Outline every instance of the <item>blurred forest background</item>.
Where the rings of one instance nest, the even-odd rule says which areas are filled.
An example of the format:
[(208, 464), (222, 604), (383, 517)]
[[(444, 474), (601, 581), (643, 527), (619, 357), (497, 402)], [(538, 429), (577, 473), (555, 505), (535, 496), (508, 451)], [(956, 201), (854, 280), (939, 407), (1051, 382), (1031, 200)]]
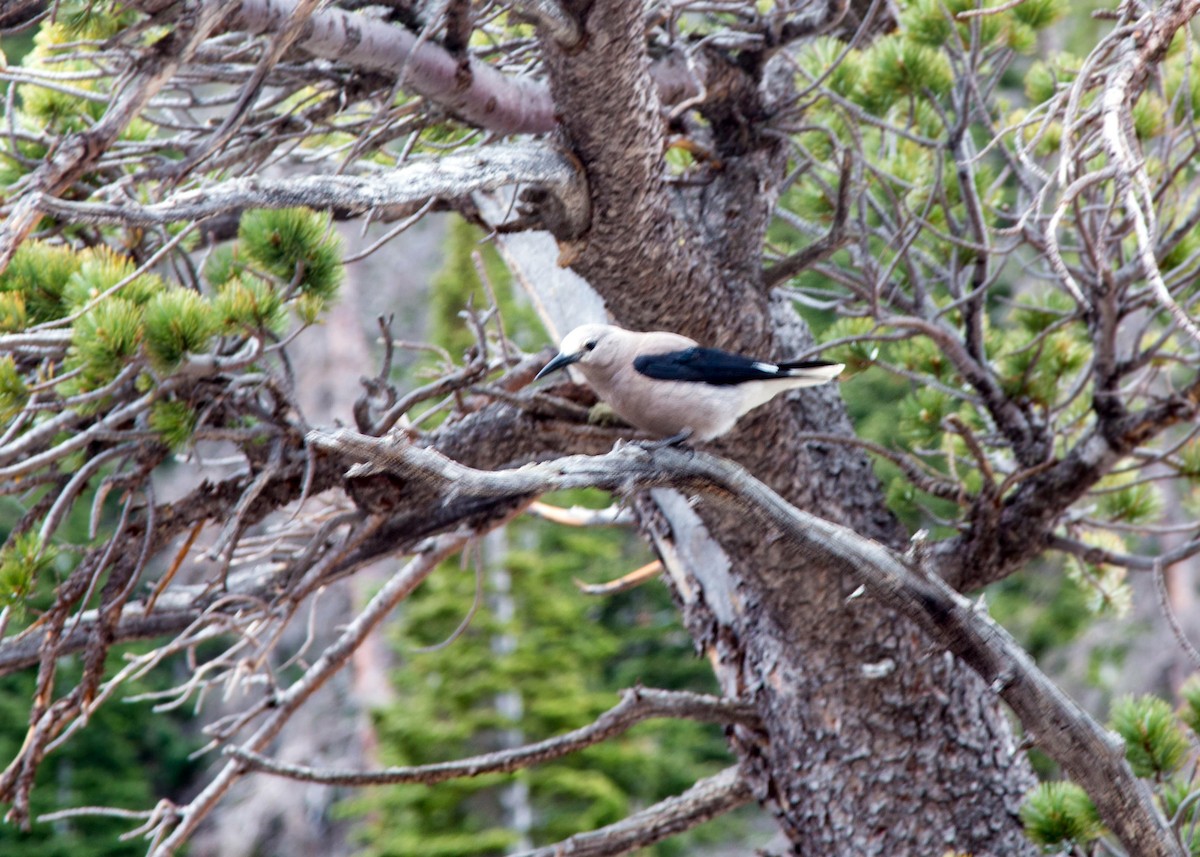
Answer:
[[(716, 692), (710, 669), (681, 625), (668, 589), (656, 581), (614, 594), (588, 595), (579, 587), (617, 578), (653, 559), (642, 540), (629, 527), (574, 528), (526, 517), (491, 534), (464, 557), (444, 564), (396, 613), (383, 636), (356, 654), (352, 673), (326, 686), (280, 737), (281, 759), (344, 768), (423, 764), (526, 743), (586, 724), (615, 703), (617, 690), (635, 685)], [(219, 808), (189, 847), (190, 855), (406, 855), (480, 857), (529, 847), (614, 822), (730, 764), (731, 757), (718, 726), (673, 721), (647, 723), (612, 741), (512, 776), (490, 776), (437, 787), (395, 786), (353, 791), (252, 776)], [(395, 338), (415, 346), (400, 348), (395, 368), (401, 389), (425, 384), (474, 344), (463, 312), (495, 304), (510, 338), (528, 352), (551, 340), (484, 233), (452, 214), (427, 218), (382, 249), (347, 266), (340, 293), (321, 322), (303, 331), (292, 350), (308, 421), (321, 426), (349, 418), (360, 377), (374, 373), (381, 351), (377, 317), (394, 316)], [(1174, 702), (1193, 665), (1160, 611), (1165, 597), (1191, 639), (1200, 639), (1200, 611), (1195, 610), (1194, 558), (1171, 569), (1161, 593), (1150, 575), (1128, 576), (1114, 568), (1058, 559), (1040, 561), (985, 590), (987, 606), (1062, 687), (1102, 721), (1119, 698), (1152, 693)], [(62, 807), (100, 805), (144, 809), (161, 796), (194, 794), (213, 758), (203, 753), (202, 726), (222, 717), (224, 699), (172, 706), (157, 695), (178, 683), (189, 668), (181, 659), (174, 672), (155, 671), (125, 687), (126, 702), (106, 706), (41, 766), (30, 833), (0, 825), (0, 853), (9, 857), (113, 857), (145, 853), (143, 841), (118, 838), (131, 826), (125, 818), (39, 817)], [(843, 345), (828, 354), (851, 364), (842, 392), (860, 437), (889, 446), (899, 430), (920, 438), (938, 391), (915, 394), (912, 380), (877, 367), (878, 345)], [(1062, 14), (1009, 64), (1000, 84), (1016, 100), (1050, 74), (1038, 56), (1063, 51), (1086, 54), (1106, 23), (1092, 16), (1100, 5), (1031, 0)], [(771, 838), (771, 824), (753, 806), (647, 850), (655, 854), (748, 853)], [(1110, 516), (1128, 521), (1133, 539), (1141, 521), (1163, 521), (1158, 546), (1195, 517), (1194, 499), (1164, 485), (1146, 483), (1111, 495)], [(891, 508), (911, 531), (943, 532), (954, 504), (922, 494), (885, 458), (874, 460)], [(385, 564), (326, 591), (313, 628), (291, 628), (290, 634), (334, 635), (392, 569)], [(14, 757), (25, 737), (33, 674), (0, 677), (0, 760)], [(860, 328), (811, 300), (803, 312), (820, 340), (841, 341)], [(346, 256), (357, 255), (387, 230), (338, 225)], [(88, 542), (87, 503), (80, 503), (56, 537), (66, 544)], [(0, 39), (6, 63), (15, 66), (35, 47), (33, 30)], [(996, 310), (997, 323), (1037, 334), (1044, 318)], [(557, 505), (604, 507), (608, 497), (582, 491), (552, 498)], [(0, 499), (0, 536), (26, 511), (13, 498)], [(160, 499), (184, 492), (168, 465), (155, 476)], [(1064, 368), (1086, 358), (1086, 342), (1064, 343)], [(68, 573), (74, 553), (63, 549), (49, 559), (59, 576)], [(795, 288), (820, 287), (820, 273), (803, 273)], [(772, 239), (785, 249), (798, 239), (781, 226)], [(114, 665), (138, 647), (121, 644), (110, 654)], [(16, 103), (0, 81), (0, 112)], [(675, 149), (668, 155), (686, 168), (691, 155)], [(0, 599), (13, 583), (0, 567)], [(1039, 757), (1039, 772), (1051, 777), (1055, 766)], [(50, 598), (48, 584), (29, 601)]]

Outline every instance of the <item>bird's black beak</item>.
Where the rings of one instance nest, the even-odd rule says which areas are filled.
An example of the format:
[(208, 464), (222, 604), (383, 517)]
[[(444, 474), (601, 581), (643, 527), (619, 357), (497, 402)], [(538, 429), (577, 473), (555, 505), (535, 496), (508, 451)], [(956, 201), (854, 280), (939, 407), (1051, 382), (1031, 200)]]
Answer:
[(581, 358), (582, 354), (563, 354), (559, 353), (539, 371), (534, 380), (538, 380), (557, 370), (564, 368), (569, 365), (576, 362)]

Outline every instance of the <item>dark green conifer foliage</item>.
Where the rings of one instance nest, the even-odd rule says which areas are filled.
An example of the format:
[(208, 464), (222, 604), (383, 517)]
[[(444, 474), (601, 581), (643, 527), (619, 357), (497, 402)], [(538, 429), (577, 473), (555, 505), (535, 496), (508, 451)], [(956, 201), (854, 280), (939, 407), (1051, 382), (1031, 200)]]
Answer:
[(241, 218), (238, 235), (241, 251), (286, 285), (293, 285), (302, 294), (321, 304), (335, 297), (344, 277), (340, 240), (331, 227), (331, 217), (308, 209), (294, 208), (274, 210), (266, 209), (249, 212)]
[(1042, 783), (1031, 794), (1021, 809), (1021, 817), (1029, 836), (1036, 843), (1058, 852), (1073, 845), (1088, 846), (1103, 833), (1103, 826), (1090, 799), (1083, 789), (1071, 782), (1056, 781)]
[(1127, 758), (1137, 776), (1161, 779), (1175, 773), (1186, 759), (1189, 747), (1187, 739), (1169, 703), (1157, 697), (1147, 695), (1139, 697), (1123, 697), (1113, 705), (1109, 727), (1124, 739)]
[(197, 293), (186, 288), (173, 288), (155, 295), (145, 306), (145, 344), (152, 363), (160, 370), (168, 372), (174, 369), (188, 353), (200, 353), (208, 350), (210, 341), (217, 331), (218, 320), (212, 306)]

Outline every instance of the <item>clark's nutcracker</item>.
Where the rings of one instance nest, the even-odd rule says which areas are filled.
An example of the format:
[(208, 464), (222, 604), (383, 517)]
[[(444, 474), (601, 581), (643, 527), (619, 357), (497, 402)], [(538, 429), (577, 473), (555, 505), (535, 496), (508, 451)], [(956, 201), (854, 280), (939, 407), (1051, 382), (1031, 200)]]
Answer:
[(537, 379), (575, 363), (601, 399), (630, 424), (662, 437), (709, 440), (728, 432), (741, 416), (787, 390), (821, 384), (833, 380), (845, 365), (823, 361), (768, 362), (701, 346), (687, 337), (669, 332), (631, 332), (612, 325), (589, 324), (574, 329), (561, 341), (560, 352), (536, 375)]

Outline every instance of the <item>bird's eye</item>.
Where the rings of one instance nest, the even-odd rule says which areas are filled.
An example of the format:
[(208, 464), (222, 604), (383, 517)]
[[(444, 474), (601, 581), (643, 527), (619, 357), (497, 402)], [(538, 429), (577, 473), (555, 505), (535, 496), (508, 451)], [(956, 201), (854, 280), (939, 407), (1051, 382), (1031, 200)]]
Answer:
[(594, 340), (586, 342), (585, 346), (586, 350), (591, 351), (595, 349), (597, 343)]

